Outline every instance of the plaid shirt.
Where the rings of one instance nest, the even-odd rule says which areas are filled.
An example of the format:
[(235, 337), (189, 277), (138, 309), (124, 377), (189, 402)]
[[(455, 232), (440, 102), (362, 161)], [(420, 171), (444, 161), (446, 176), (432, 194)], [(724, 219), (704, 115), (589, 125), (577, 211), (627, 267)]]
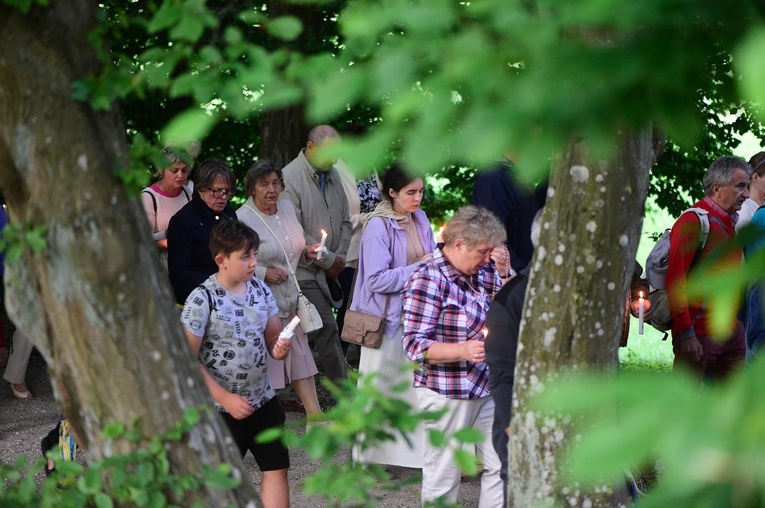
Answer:
[(403, 344), (407, 357), (421, 365), (414, 375), (414, 386), (428, 388), (446, 397), (456, 399), (473, 399), (489, 396), (487, 386), (488, 368), (485, 362), (477, 363), (466, 361), (432, 364), (425, 363), (428, 348), (435, 342), (460, 344), (470, 340), (484, 340), (482, 331), (491, 299), (501, 287), (499, 275), (492, 265), (486, 265), (468, 282), (443, 255), (441, 249), (437, 248), (431, 257), (420, 263), (402, 291), (404, 323)]

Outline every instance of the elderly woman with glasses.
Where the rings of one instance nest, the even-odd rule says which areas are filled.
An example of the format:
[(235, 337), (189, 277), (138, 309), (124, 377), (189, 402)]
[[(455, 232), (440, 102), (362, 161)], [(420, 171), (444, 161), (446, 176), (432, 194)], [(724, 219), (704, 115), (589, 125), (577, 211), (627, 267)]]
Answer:
[[(507, 235), (501, 222), (488, 210), (473, 206), (460, 208), (446, 225), (442, 235), (443, 243), (438, 245), (432, 256), (420, 263), (408, 281), (402, 293), (404, 322), (403, 347), (409, 359), (420, 365), (414, 374), (414, 383), (419, 409), (423, 411), (446, 411), (440, 420), (424, 423), (426, 432), (437, 430), (449, 435), (462, 428), (471, 427), (484, 431), (485, 439), (475, 446), (486, 470), (482, 473), (479, 507), (495, 507), (503, 505), (503, 494), (499, 460), (491, 441), (494, 407), (487, 386), (489, 372), (486, 363), (483, 328), (491, 299), (512, 275), (508, 252), (503, 243)], [(426, 440), (424, 447), (422, 494), (423, 504), (444, 495), (449, 503), (456, 502), (462, 473), (454, 458), (452, 447), (438, 448)]]
[(236, 219), (236, 212), (227, 204), (235, 189), (236, 180), (233, 172), (222, 159), (210, 158), (202, 162), (197, 170), (195, 181), (195, 188), (191, 201), (187, 204), (171, 218), (167, 230), (169, 277), (175, 293), (176, 301), (181, 307), (190, 293), (211, 275), (217, 272), (218, 268), (209, 250), (210, 235), (213, 227), (223, 220)]
[[(296, 315), (298, 292), (294, 272), (300, 258), (315, 259), (318, 244), (306, 246), (305, 235), (292, 204), (279, 196), (285, 187), (282, 172), (270, 160), (260, 160), (250, 168), (245, 178), (245, 190), (249, 198), (236, 212), (240, 220), (257, 232), (261, 240), (258, 252), (258, 263), (254, 273), (256, 277), (266, 282), (276, 301), (282, 328)], [(267, 355), (268, 373), (272, 387), (282, 390), (287, 384), (291, 384), (301, 401), (306, 414), (310, 416), (321, 412), (316, 391), (314, 377), (318, 372), (306, 335), (297, 327), (288, 358), (279, 361)]]

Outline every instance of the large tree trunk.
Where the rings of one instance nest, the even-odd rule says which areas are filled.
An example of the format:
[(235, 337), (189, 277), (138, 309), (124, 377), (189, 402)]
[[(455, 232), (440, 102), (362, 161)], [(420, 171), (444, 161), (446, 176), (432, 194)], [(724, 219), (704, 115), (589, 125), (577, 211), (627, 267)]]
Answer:
[(517, 363), (509, 447), (508, 505), (517, 508), (541, 505), (608, 507), (624, 505), (627, 499), (623, 484), (593, 492), (562, 483), (563, 448), (574, 439), (568, 419), (558, 414), (542, 414), (533, 410), (529, 400), (566, 371), (615, 370), (624, 307), (641, 230), (650, 168), (655, 159), (651, 135), (648, 131), (640, 135), (623, 134), (617, 155), (610, 161), (595, 160), (582, 143), (573, 143), (554, 165), (539, 244), (536, 251), (523, 314)]
[[(29, 335), (48, 363), (55, 393), (74, 429), (79, 444), (92, 458), (102, 458), (133, 446), (123, 441), (114, 443), (101, 437), (101, 428), (114, 420), (129, 426), (135, 418), (145, 435), (161, 434), (181, 420), (184, 408), (209, 404), (209, 396), (181, 329), (166, 275), (162, 272), (145, 216), (136, 198), (127, 196), (114, 170), (126, 161), (126, 139), (116, 107), (107, 112), (95, 112), (87, 105), (71, 99), (73, 81), (97, 72), (100, 66), (87, 34), (95, 27), (95, 2), (75, 0), (34, 7), (28, 15), (0, 3), (0, 184), (8, 202), (12, 223), (47, 226), (47, 247), (36, 254), (26, 249), (21, 260), (8, 263), (6, 271), (6, 296), (12, 317), (20, 329)], [(222, 421), (214, 414), (203, 414), (202, 421), (184, 441), (172, 446), (169, 452), (172, 472), (199, 474), (203, 464), (233, 463), (243, 486), (230, 492), (207, 490), (201, 494), (205, 506), (246, 505), (257, 498), (236, 450), (225, 442), (228, 433)]]
[(294, 159), (305, 145), (307, 140), (308, 130), (304, 121), (304, 110), (302, 106), (295, 106), (262, 113), (259, 118), (260, 134), (259, 158), (270, 158), (281, 168)]

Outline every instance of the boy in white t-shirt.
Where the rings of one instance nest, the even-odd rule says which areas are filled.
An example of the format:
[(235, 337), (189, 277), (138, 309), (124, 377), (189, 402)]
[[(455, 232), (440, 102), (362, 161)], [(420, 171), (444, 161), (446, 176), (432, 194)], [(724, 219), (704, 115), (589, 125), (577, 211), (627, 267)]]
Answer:
[(210, 251), (220, 270), (191, 292), (185, 303), (181, 318), (192, 351), (197, 355), (206, 384), (238, 446), (243, 458), (250, 449), (262, 472), (261, 495), (264, 508), (285, 508), (289, 506), (289, 489), (287, 475), (289, 460), (287, 448), (279, 441), (261, 444), (255, 442), (256, 435), (269, 428), (284, 425), (285, 417), (266, 374), (266, 353), (277, 359), (284, 359), (289, 353), (290, 341), (279, 337), (281, 326), (275, 301), (266, 284), (254, 277), (259, 236), (250, 228), (237, 220), (226, 220), (211, 230)]

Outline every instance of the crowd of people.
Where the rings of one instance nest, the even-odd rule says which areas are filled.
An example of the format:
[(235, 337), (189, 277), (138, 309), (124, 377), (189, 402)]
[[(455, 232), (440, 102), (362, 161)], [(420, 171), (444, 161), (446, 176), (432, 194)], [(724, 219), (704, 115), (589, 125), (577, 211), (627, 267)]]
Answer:
[[(431, 222), (421, 207), (425, 182), (399, 164), (359, 177), (332, 153), (341, 136), (332, 126), (320, 125), (310, 131), (305, 146), (284, 169), (263, 158), (251, 166), (244, 181), (246, 200), (236, 211), (228, 204), (237, 187), (234, 173), (223, 159), (207, 158), (194, 170), (199, 145), (163, 149), (169, 165), (156, 171), (155, 181), (140, 194), (161, 262), (172, 285), (181, 323), (211, 395), (242, 455), (251, 452), (263, 474), (261, 493), (265, 508), (289, 506), (288, 451), (282, 443), (256, 443), (255, 435), (268, 428), (285, 425), (284, 402), (277, 396), (293, 389), (310, 423), (322, 415), (314, 377), (321, 373), (333, 381), (348, 379), (348, 358), (357, 354), (359, 373), (373, 376), (376, 387), (422, 411), (443, 411), (443, 417), (382, 445), (358, 445), (352, 450), (355, 462), (422, 468), (422, 503), (444, 496), (448, 502), (456, 501), (462, 474), (453, 455), (455, 443), (436, 448), (426, 436), (430, 430), (450, 434), (466, 426), (482, 430), (487, 438), (474, 447), (482, 465), (480, 507), (503, 506), (507, 469), (507, 431), (509, 427), (515, 361), (523, 304), (546, 195), (544, 186), (533, 190), (516, 179), (509, 159), (476, 175), (471, 205), (458, 209), (435, 238)], [(739, 319), (731, 320), (724, 342), (717, 341), (709, 319), (714, 299), (687, 295), (686, 282), (700, 262), (722, 245), (726, 255), (715, 257), (712, 273), (736, 264), (765, 247), (765, 234), (750, 234), (743, 250), (728, 242), (747, 223), (765, 230), (765, 151), (749, 161), (725, 156), (714, 162), (703, 178), (706, 197), (694, 205), (709, 215), (709, 237), (700, 248), (701, 227), (695, 213), (682, 214), (672, 229), (666, 280), (676, 365), (693, 368), (701, 380), (723, 378), (739, 368), (746, 355), (753, 356), (765, 342), (762, 282), (750, 286)], [(381, 317), (384, 329), (380, 348), (351, 346), (340, 340), (346, 310)], [(24, 382), (24, 370), (32, 348), (29, 340), (17, 331), (4, 377), (18, 399), (32, 398)], [(321, 322), (304, 330), (295, 318), (305, 298)], [(43, 454), (55, 446), (61, 423), (42, 442)], [(649, 290), (638, 265), (633, 286)], [(626, 318), (638, 311), (628, 298)]]
[[(395, 395), (421, 411), (446, 409), (446, 416), (388, 444), (354, 447), (353, 456), (357, 462), (421, 468), (423, 472), (422, 502), (441, 497), (456, 500), (461, 474), (451, 449), (435, 448), (425, 436), (430, 429), (450, 433), (472, 425), (490, 436), (495, 408), (489, 393), (483, 328), (492, 299), (515, 274), (505, 241), (509, 233), (521, 238), (530, 225), (516, 219), (504, 223), (486, 208), (470, 206), (460, 209), (444, 227), (438, 245), (430, 222), (421, 208), (425, 182), (396, 163), (380, 175), (374, 172), (359, 179), (331, 153), (341, 136), (328, 124), (311, 129), (305, 148), (282, 170), (267, 160), (259, 160), (249, 169), (244, 184), (247, 199), (236, 212), (227, 204), (235, 187), (233, 173), (221, 159), (203, 160), (194, 174), (195, 191), (187, 192), (182, 181), (192, 163), (187, 156), (159, 173), (143, 202), (161, 254), (167, 252), (167, 267), (186, 334), (215, 403), (233, 434), (243, 456), (250, 450), (263, 473), (262, 492), (264, 507), (288, 505), (288, 455), (282, 444), (255, 445), (254, 436), (265, 428), (284, 424), (285, 416), (276, 391), (293, 388), (310, 421), (321, 412), (314, 377), (319, 373), (314, 354), (324, 375), (333, 380), (347, 379), (350, 367), (345, 359), (355, 351), (340, 339), (345, 309), (383, 317), (384, 336), (379, 349), (363, 347), (358, 354), (360, 374), (375, 374), (374, 382), (383, 393), (395, 394), (392, 388), (404, 382), (410, 388)], [(489, 438), (475, 448), (483, 463), (481, 506), (498, 506), (502, 499), (501, 462)], [(304, 295), (321, 318), (320, 327), (307, 332), (290, 324)], [(493, 179), (480, 186), (488, 197), (497, 180)], [(530, 190), (518, 188), (514, 195), (534, 198)], [(525, 244), (519, 251), (527, 264), (531, 257)], [(502, 197), (493, 196), (495, 202), (508, 209)], [(176, 201), (188, 201), (177, 209)]]

